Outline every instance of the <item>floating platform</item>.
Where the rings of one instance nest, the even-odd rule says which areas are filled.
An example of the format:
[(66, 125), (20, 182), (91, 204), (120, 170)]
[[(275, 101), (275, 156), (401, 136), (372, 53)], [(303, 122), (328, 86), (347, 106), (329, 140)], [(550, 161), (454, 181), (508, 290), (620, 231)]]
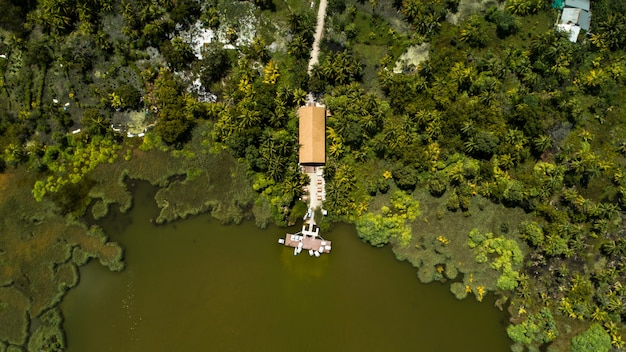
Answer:
[(284, 239), (283, 238), (279, 239), (279, 243), (289, 247), (295, 248), (294, 255), (298, 254), (303, 250), (309, 251), (309, 254), (313, 253), (317, 258), (321, 254), (328, 253), (332, 250), (332, 246), (331, 242), (322, 238), (319, 234), (319, 227), (314, 232), (311, 229), (307, 230), (303, 226), (303, 231), (298, 233), (293, 234), (287, 233)]

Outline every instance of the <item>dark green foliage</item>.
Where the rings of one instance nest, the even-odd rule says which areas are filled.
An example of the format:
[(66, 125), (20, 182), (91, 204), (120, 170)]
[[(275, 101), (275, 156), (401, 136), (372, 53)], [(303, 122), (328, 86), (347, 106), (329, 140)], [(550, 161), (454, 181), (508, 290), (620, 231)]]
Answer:
[(327, 8), (327, 12), (331, 14), (339, 14), (343, 13), (346, 9), (346, 1), (344, 0), (329, 0), (328, 3)]
[(53, 55), (52, 48), (49, 42), (50, 38), (44, 36), (40, 39), (29, 42), (29, 46), (24, 59), (26, 64), (30, 66), (46, 67), (51, 63), (53, 59)]
[(327, 53), (325, 57), (321, 60), (320, 64), (314, 67), (312, 74), (315, 79), (324, 82), (324, 85), (312, 84), (312, 89), (316, 92), (323, 92), (325, 85), (328, 85), (332, 86), (348, 84), (360, 80), (363, 70), (363, 66), (361, 62), (354, 54), (347, 50), (336, 53), (333, 52)]
[(491, 6), (487, 11), (485, 18), (496, 25), (496, 32), (499, 38), (505, 38), (510, 35), (516, 34), (519, 30), (520, 25), (518, 21), (514, 15), (508, 12), (499, 10), (496, 6)]
[(65, 65), (67, 65), (77, 70), (82, 73), (85, 73), (90, 70), (93, 66), (94, 61), (98, 55), (97, 51), (97, 47), (94, 42), (92, 37), (78, 32), (74, 32), (65, 38), (65, 41), (61, 48), (61, 58)]
[(315, 19), (310, 12), (301, 12), (303, 13), (290, 12), (287, 19), (290, 31), (294, 35), (298, 34), (302, 34), (306, 39), (311, 39), (314, 31)]
[(474, 136), (469, 138), (465, 143), (465, 147), (466, 151), (475, 156), (484, 159), (489, 159), (496, 152), (496, 148), (498, 147), (500, 140), (493, 132), (483, 130), (479, 130)]
[(515, 342), (521, 343), (525, 345), (540, 345), (554, 340), (558, 335), (558, 331), (553, 316), (548, 308), (543, 308), (539, 313), (529, 315), (528, 318), (521, 323), (516, 325), (509, 325), (507, 329), (508, 336)]
[(413, 167), (409, 166), (405, 166), (397, 165), (392, 172), (394, 180), (399, 188), (405, 190), (413, 190), (417, 184), (418, 178), (418, 172)]
[(481, 48), (485, 46), (487, 42), (487, 36), (485, 32), (486, 26), (483, 20), (477, 16), (472, 16), (471, 18), (465, 21), (460, 32), (460, 41), (468, 43), (472, 47), (477, 48)]
[(436, 173), (429, 179), (428, 184), (428, 188), (431, 195), (438, 197), (442, 196), (445, 193), (448, 181), (441, 173)]
[(626, 43), (626, 7), (623, 2), (600, 0), (593, 3), (593, 23), (595, 23), (591, 38), (591, 42), (599, 48), (607, 48), (613, 50), (623, 50)]
[(180, 37), (176, 37), (171, 40), (163, 42), (160, 48), (161, 53), (164, 57), (172, 69), (176, 71), (180, 71), (189, 67), (196, 58), (189, 44), (184, 42)]
[(169, 144), (180, 144), (186, 141), (190, 138), (191, 129), (196, 124), (192, 117), (185, 110), (186, 103), (180, 94), (182, 90), (180, 86), (174, 79), (171, 73), (167, 73), (157, 81), (157, 89), (156, 93), (157, 103), (160, 109), (159, 114), (159, 120), (154, 129), (155, 133), (161, 137), (163, 141)]
[(253, 3), (261, 9), (266, 10), (275, 11), (276, 7), (273, 1), (271, 0), (253, 0)]
[(122, 103), (125, 108), (133, 110), (137, 110), (141, 108), (141, 95), (138, 89), (134, 86), (130, 84), (123, 84), (115, 89), (115, 92), (119, 97)]
[(24, 26), (26, 14), (32, 4), (29, 7), (28, 2), (24, 3), (20, 3), (16, 1), (6, 0), (0, 0), (0, 17), (0, 27), (8, 31), (14, 32), (21, 36), (25, 34), (26, 30)]
[[(432, 35), (438, 33), (441, 27), (441, 23), (445, 18), (446, 10), (446, 3), (443, 1), (429, 0), (427, 1), (413, 0), (402, 1), (401, 12), (415, 28), (420, 35)], [(450, 5), (454, 6), (454, 2)]]
[(203, 86), (210, 87), (213, 83), (217, 83), (229, 73), (232, 65), (232, 60), (226, 49), (225, 49), (218, 45), (212, 45), (210, 44), (202, 48), (202, 60), (198, 60), (194, 65), (195, 69), (198, 73)]
[(192, 0), (177, 0), (175, 5), (170, 13), (170, 19), (174, 22), (180, 25), (182, 30), (186, 30), (200, 17), (201, 13), (201, 6), (199, 2)]
[[(302, 201), (296, 201), (293, 207), (292, 208), (288, 218), (288, 222), (291, 223), (295, 223), (298, 219), (303, 217), (307, 212), (308, 211), (308, 207), (306, 203)], [(321, 217), (316, 217), (316, 219), (321, 219)]]
[[(98, 109), (87, 109), (83, 115), (83, 117), (80, 121), (81, 125), (88, 131), (95, 134), (102, 135), (106, 133), (110, 128), (110, 119), (106, 115), (101, 113)], [(53, 153), (58, 153), (58, 150), (51, 148), (49, 153), (46, 149), (47, 158), (57, 159), (56, 158)]]

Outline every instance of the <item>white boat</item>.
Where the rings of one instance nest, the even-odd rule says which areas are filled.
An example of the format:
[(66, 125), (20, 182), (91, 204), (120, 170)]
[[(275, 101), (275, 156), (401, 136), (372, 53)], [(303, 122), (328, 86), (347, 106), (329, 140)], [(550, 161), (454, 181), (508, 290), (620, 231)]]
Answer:
[(314, 251), (314, 255), (317, 257), (321, 256), (319, 255), (321, 254), (317, 251)]
[(279, 244), (284, 244), (285, 243), (285, 239), (281, 238), (279, 238), (278, 241)]
[(294, 256), (298, 254), (299, 252), (298, 253), (298, 248), (294, 248)]
[(311, 248), (309, 251), (309, 255), (312, 256), (314, 255), (314, 252)]

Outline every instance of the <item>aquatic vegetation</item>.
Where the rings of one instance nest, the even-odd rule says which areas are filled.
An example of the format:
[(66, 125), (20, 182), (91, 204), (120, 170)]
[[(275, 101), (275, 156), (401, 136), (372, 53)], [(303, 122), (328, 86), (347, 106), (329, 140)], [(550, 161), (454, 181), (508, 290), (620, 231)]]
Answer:
[(0, 290), (0, 310), (3, 314), (0, 314), (0, 324), (3, 328), (3, 342), (16, 345), (21, 345), (27, 342), (29, 322), (28, 311), (30, 307), (30, 303), (27, 297), (22, 294), (18, 289), (11, 287), (2, 287)]
[(406, 220), (414, 220), (421, 214), (419, 210), (419, 202), (411, 196), (400, 190), (396, 190), (392, 195), (390, 200), (392, 207), (382, 206), (381, 210), (382, 214), (366, 213), (359, 218), (356, 222), (357, 232), (361, 238), (374, 246), (381, 247), (388, 243), (392, 239), (396, 240), (401, 246), (407, 246), (411, 241), (411, 227), (406, 224)]
[(503, 273), (498, 279), (497, 284), (498, 288), (504, 290), (511, 290), (517, 287), (519, 274), (514, 268), (519, 268), (523, 259), (523, 254), (516, 242), (501, 236), (494, 238), (492, 233), (481, 234), (477, 229), (473, 229), (469, 234), (468, 246), (475, 250), (477, 263), (485, 263), (490, 261), (489, 256), (496, 253), (496, 257), (491, 260), (491, 267)]
[[(621, 211), (626, 209), (625, 149), (623, 113), (624, 89), (624, 3), (604, 0), (594, 1), (594, 32), (588, 40), (572, 43), (554, 28), (553, 11), (545, 11), (549, 2), (538, 0), (509, 0), (502, 6), (472, 14), (465, 1), (408, 0), (396, 6), (375, 0), (363, 5), (352, 1), (332, 3), (321, 58), (310, 79), (299, 69), (309, 55), (314, 17), (307, 3), (217, 1), (213, 4), (129, 1), (117, 15), (115, 1), (97, 1), (68, 8), (56, 0), (47, 0), (26, 6), (7, 4), (15, 18), (0, 24), (9, 35), (2, 39), (1, 88), (0, 169), (29, 166), (28, 176), (14, 185), (31, 187), (37, 204), (9, 194), (3, 219), (23, 233), (9, 232), (2, 244), (18, 250), (2, 254), (2, 274), (32, 300), (34, 315), (43, 312), (76, 282), (76, 265), (96, 256), (117, 270), (123, 253), (100, 234), (87, 234), (83, 225), (65, 223), (58, 213), (79, 217), (90, 208), (93, 218), (105, 217), (113, 203), (125, 212), (133, 204), (127, 179), (142, 179), (160, 187), (155, 199), (161, 210), (156, 222), (170, 221), (208, 210), (225, 223), (254, 215), (259, 225), (292, 223), (297, 216), (302, 177), (298, 178), (295, 108), (304, 103), (309, 90), (329, 106), (326, 208), (330, 219), (359, 223), (360, 234), (376, 246), (391, 242), (398, 258), (410, 260), (422, 281), (445, 280), (463, 274), (462, 284), (450, 286), (457, 297), (471, 292), (480, 300), (487, 291), (507, 291), (531, 313), (548, 300), (560, 303), (553, 308), (559, 322), (599, 320), (609, 332), (614, 347), (622, 347), (623, 305), (625, 269), (618, 265), (626, 254)], [(153, 124), (141, 141), (115, 137), (108, 121), (128, 109), (144, 106), (149, 110), (133, 112)], [(204, 25), (215, 30), (215, 48), (199, 49), (192, 29)], [(404, 51), (419, 45), (431, 59), (402, 63)], [(417, 222), (418, 209), (402, 203), (413, 191), (426, 215)], [(184, 89), (197, 79), (205, 84), (206, 94)], [(34, 265), (29, 255), (36, 255), (55, 265)], [(528, 252), (528, 266), (520, 267), (523, 252)], [(518, 232), (529, 247), (516, 243)], [(77, 122), (83, 131), (68, 133)], [(442, 200), (425, 197), (424, 189)], [(407, 192), (386, 194), (399, 188)]]
[[(413, 238), (410, 245), (405, 247), (394, 246), (393, 251), (400, 260), (407, 260), (418, 268), (418, 278), (423, 282), (445, 279), (456, 279), (460, 273), (462, 277), (461, 282), (455, 282), (450, 285), (450, 290), (458, 299), (466, 298), (468, 293), (473, 293), (477, 300), (482, 299), (487, 292), (496, 290), (499, 278), (504, 276), (488, 261), (476, 261), (476, 251), (468, 246), (468, 234), (475, 229), (481, 229), (478, 233), (502, 232), (503, 219), (519, 221), (527, 217), (522, 211), (488, 203), (482, 205), (480, 199), (472, 199), (469, 210), (473, 216), (467, 217), (462, 213), (444, 211), (437, 216), (440, 208), (445, 206), (446, 201), (445, 197), (438, 198), (430, 196), (427, 191), (416, 192), (416, 197), (420, 203), (424, 218), (431, 219), (427, 222), (419, 221), (411, 223)], [(485, 245), (486, 256), (496, 256), (496, 251)], [(506, 266), (503, 259), (496, 267)], [(437, 268), (445, 268), (441, 273)], [(422, 269), (425, 265), (430, 269)], [(509, 283), (502, 279), (501, 283)]]
[[(0, 201), (0, 215), (4, 220), (0, 227), (3, 235), (0, 239), (0, 281), (4, 285), (0, 290), (0, 304), (3, 312), (0, 316), (0, 325), (4, 327), (1, 339), (11, 345), (24, 345), (32, 339), (30, 327), (36, 319), (47, 320), (45, 313), (57, 305), (69, 289), (78, 283), (78, 265), (83, 264), (90, 258), (98, 258), (102, 264), (113, 270), (121, 270), (123, 266), (122, 258), (123, 252), (119, 245), (109, 242), (106, 236), (98, 228), (87, 229), (84, 224), (62, 216), (55, 211), (57, 207), (53, 202), (45, 198), (40, 202), (35, 200), (29, 190), (35, 182), (25, 169), (19, 168), (0, 177), (0, 187), (4, 193)], [(49, 319), (49, 327), (43, 328), (36, 333), (38, 339), (52, 341), (54, 335), (62, 344), (60, 320), (56, 323)], [(24, 182), (23, 187), (5, 187), (16, 182)]]
[(39, 320), (40, 324), (36, 330), (32, 334), (28, 343), (28, 349), (31, 351), (42, 351), (59, 352), (64, 351), (66, 346), (64, 334), (62, 328), (63, 317), (61, 311), (57, 308), (51, 308), (42, 314)]

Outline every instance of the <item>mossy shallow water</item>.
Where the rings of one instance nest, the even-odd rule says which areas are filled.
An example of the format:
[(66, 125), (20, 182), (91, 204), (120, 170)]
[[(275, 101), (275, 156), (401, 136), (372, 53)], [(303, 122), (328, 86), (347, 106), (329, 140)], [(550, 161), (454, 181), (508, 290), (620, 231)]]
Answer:
[(518, 224), (531, 217), (520, 208), (508, 208), (502, 205), (492, 203), (480, 197), (472, 199), (469, 209), (465, 212), (450, 212), (445, 208), (446, 199), (445, 195), (439, 198), (432, 197), (424, 191), (417, 191), (415, 197), (420, 203), (420, 209), (424, 215), (412, 223), (413, 239), (406, 247), (394, 242), (393, 251), (399, 259), (408, 261), (418, 269), (418, 278), (424, 283), (448, 279), (458, 281), (451, 285), (450, 289), (457, 298), (465, 298), (468, 293), (473, 293), (480, 301), (487, 292), (497, 290), (496, 286), (500, 273), (487, 262), (477, 263), (475, 250), (468, 246), (469, 233), (475, 228), (484, 233), (491, 233), (514, 239), (518, 238)]
[[(492, 307), (490, 298), (481, 304), (473, 301), (458, 301), (439, 284), (423, 285), (416, 280), (411, 266), (395, 260), (389, 248), (375, 249), (359, 240), (352, 225), (338, 224), (323, 236), (333, 242), (333, 252), (319, 258), (293, 255), (293, 251), (277, 244), (275, 240), (293, 229), (281, 229), (271, 226), (266, 230), (259, 230), (250, 220), (238, 225), (224, 226), (207, 214), (189, 217), (185, 220), (156, 225), (148, 220), (158, 212), (153, 190), (144, 183), (137, 183), (135, 207), (127, 215), (112, 211), (109, 230), (127, 249), (127, 269), (121, 273), (111, 273), (92, 263), (80, 270), (83, 280), (62, 304), (68, 336), (68, 351), (95, 351), (113, 349), (131, 351), (183, 349), (196, 351), (209, 345), (216, 350), (297, 350), (306, 351), (395, 350), (428, 349), (453, 350), (468, 346), (483, 346), (485, 350), (505, 350), (509, 342), (501, 327), (505, 314)], [(316, 334), (314, 341), (301, 334), (303, 328)], [(94, 322), (93, 316), (103, 317)]]
[[(0, 188), (2, 192), (0, 199), (0, 216), (3, 220), (0, 224), (0, 279), (2, 285), (0, 292), (0, 323), (2, 327), (0, 339), (10, 351), (28, 346), (35, 346), (30, 350), (39, 350), (54, 336), (62, 336), (60, 327), (61, 319), (45, 319), (47, 312), (58, 304), (69, 289), (78, 284), (78, 266), (83, 264), (90, 258), (96, 258), (111, 270), (123, 270), (123, 251), (116, 243), (110, 242), (103, 232), (96, 228), (90, 228), (73, 219), (71, 215), (63, 216), (56, 204), (49, 200), (38, 203), (33, 197), (31, 191), (34, 180), (27, 170), (20, 168), (0, 175)], [(63, 350), (63, 338), (56, 338), (54, 346), (51, 350)]]

